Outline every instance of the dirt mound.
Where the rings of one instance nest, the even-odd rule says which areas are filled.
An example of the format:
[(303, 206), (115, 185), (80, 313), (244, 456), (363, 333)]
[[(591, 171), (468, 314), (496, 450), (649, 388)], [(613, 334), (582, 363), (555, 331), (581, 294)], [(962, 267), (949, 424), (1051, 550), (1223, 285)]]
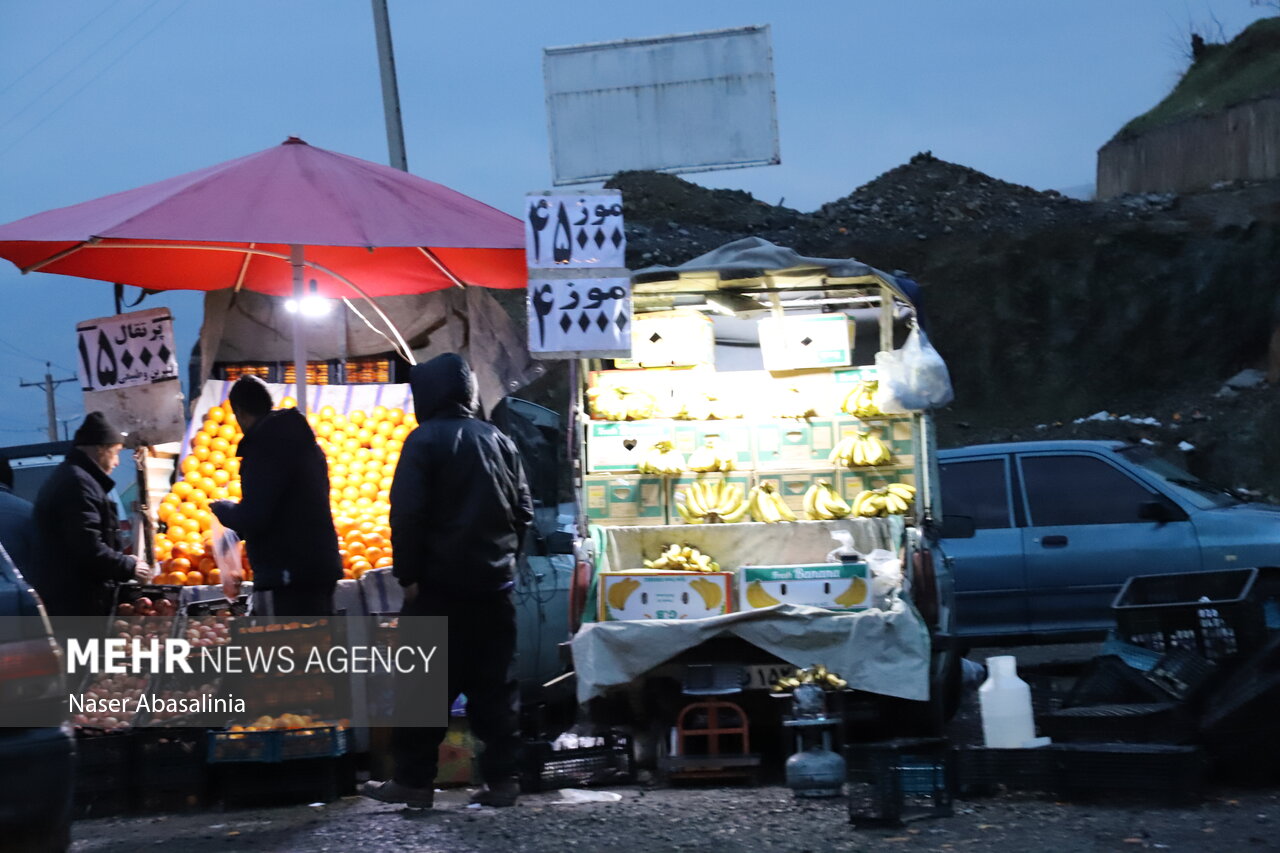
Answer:
[(985, 231), (1015, 228), (1020, 230), (1092, 215), (1095, 205), (1066, 197), (1053, 190), (1043, 192), (997, 179), (971, 168), (937, 159), (928, 151), (913, 156), (908, 163), (887, 172), (842, 198), (824, 205), (815, 214), (815, 219), (864, 232), (869, 229), (909, 232), (920, 238), (939, 232), (948, 234), (958, 229), (976, 228)]

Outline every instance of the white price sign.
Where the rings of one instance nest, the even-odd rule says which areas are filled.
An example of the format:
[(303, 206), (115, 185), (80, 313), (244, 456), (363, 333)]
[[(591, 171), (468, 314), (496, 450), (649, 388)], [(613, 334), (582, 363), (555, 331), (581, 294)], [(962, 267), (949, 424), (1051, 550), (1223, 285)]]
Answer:
[(542, 194), (526, 195), (525, 223), (527, 266), (531, 269), (625, 269), (625, 240), (621, 193), (573, 196)]
[(174, 342), (171, 313), (166, 307), (85, 321), (77, 324), (78, 348), (78, 373), (82, 388), (86, 392), (124, 388), (178, 379), (179, 371)]
[(528, 288), (529, 348), (531, 354), (538, 358), (595, 357), (606, 358), (625, 357), (631, 353), (631, 290), (629, 278), (613, 278), (553, 279), (531, 278)]

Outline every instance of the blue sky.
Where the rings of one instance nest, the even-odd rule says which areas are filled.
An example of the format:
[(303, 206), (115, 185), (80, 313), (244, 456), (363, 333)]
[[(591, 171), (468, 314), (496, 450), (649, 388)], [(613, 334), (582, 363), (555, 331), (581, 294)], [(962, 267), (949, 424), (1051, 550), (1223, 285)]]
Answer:
[[(923, 149), (1004, 179), (1041, 188), (1066, 188), (1092, 183), (1096, 151), (1126, 120), (1148, 109), (1172, 87), (1186, 63), (1183, 46), (1191, 29), (1231, 36), (1263, 13), (1245, 0), (1067, 0), (1063, 2), (902, 0), (888, 4), (860, 0), (651, 0), (628, 4), (565, 0), (540, 3), (451, 3), (389, 0), (410, 169), (515, 214), (525, 192), (551, 186), (540, 56), (543, 47), (759, 24), (772, 25), (782, 165), (685, 176), (708, 186), (746, 189), (766, 201), (808, 210), (838, 198)], [(0, 223), (118, 191), (266, 148), (296, 134), (317, 145), (385, 163), (387, 155), (370, 6), (367, 0), (2, 0), (4, 16), (0, 47)], [(42, 441), (46, 418), (41, 392), (17, 387), (20, 379), (38, 380), (48, 359), (60, 378), (74, 368), (74, 323), (113, 312), (110, 285), (38, 273), (24, 278), (4, 261), (0, 283), (0, 445)], [(201, 296), (177, 291), (149, 299), (143, 307), (165, 305), (174, 309), (179, 348), (187, 352), (199, 333)], [(58, 388), (59, 416), (83, 414), (79, 387), (73, 382)]]

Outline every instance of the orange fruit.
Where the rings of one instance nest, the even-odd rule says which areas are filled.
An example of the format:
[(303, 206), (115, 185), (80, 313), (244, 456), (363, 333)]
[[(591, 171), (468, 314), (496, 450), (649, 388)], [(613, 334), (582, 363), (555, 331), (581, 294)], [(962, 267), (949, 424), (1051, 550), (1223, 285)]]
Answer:
[(197, 570), (187, 573), (184, 583), (191, 586), (203, 585), (204, 581), (203, 573)]
[(400, 424), (393, 428), (388, 438), (398, 441), (403, 442), (411, 430), (406, 425)]
[(225, 486), (231, 479), (231, 475), (224, 469), (219, 468), (213, 472), (212, 477), (217, 486)]
[(193, 454), (198, 461), (203, 462), (208, 460), (210, 451), (207, 445), (197, 445), (193, 447)]
[(193, 437), (191, 442), (193, 449), (199, 447), (207, 447), (211, 442), (211, 437), (202, 431), (196, 433)]
[(172, 571), (165, 576), (166, 580), (162, 582), (168, 585), (186, 585), (186, 573), (179, 571)]
[(232, 480), (227, 487), (227, 492), (229, 497), (238, 499), (242, 497), (241, 486), (239, 480)]
[(320, 421), (314, 430), (318, 438), (323, 438), (327, 439), (332, 436), (334, 429), (333, 425), (327, 421)]
[(362, 557), (366, 551), (366, 547), (363, 541), (356, 539), (348, 540), (346, 550), (348, 555), (355, 558)]
[(330, 420), (335, 417), (337, 413), (334, 407), (330, 405), (325, 405), (317, 413), (322, 420)]
[(206, 418), (220, 424), (226, 419), (227, 411), (220, 406), (213, 406), (206, 414)]
[(213, 473), (217, 470), (216, 464), (212, 461), (203, 461), (199, 466), (197, 470), (201, 477), (211, 477)]
[(230, 448), (230, 442), (220, 434), (211, 440), (210, 445), (211, 450), (220, 451), (224, 453)]
[(229, 495), (228, 488), (220, 486), (214, 490), (212, 494), (209, 495), (210, 500), (215, 501), (228, 499)]
[(156, 514), (157, 519), (161, 522), (166, 522), (172, 515), (176, 508), (172, 504), (163, 502), (157, 507)]
[(234, 424), (223, 424), (218, 431), (218, 437), (227, 441), (229, 445), (233, 446), (238, 440), (241, 433), (238, 427)]
[(351, 571), (354, 577), (358, 578), (364, 573), (372, 569), (372, 565), (367, 560), (359, 559), (353, 562), (351, 566)]
[[(223, 468), (227, 459), (227, 454), (223, 451), (211, 449), (208, 462), (213, 465), (215, 470)], [(211, 474), (206, 476), (212, 476)]]
[(378, 558), (373, 565), (374, 568), (385, 568), (393, 566), (393, 558), (389, 555), (385, 555)]
[(234, 477), (240, 472), (240, 460), (234, 456), (229, 456), (224, 465), (224, 468)]
[(216, 568), (216, 564), (214, 560), (211, 556), (206, 555), (201, 557), (197, 565), (199, 571), (205, 574)]
[(215, 567), (206, 572), (206, 580), (209, 585), (217, 585), (221, 583), (220, 573), (220, 569)]
[[(196, 513), (200, 508), (194, 500), (187, 500), (180, 505), (179, 509), (182, 516), (190, 517), (194, 517)], [(191, 494), (195, 495), (195, 490), (192, 490)]]
[(209, 419), (203, 421), (200, 432), (210, 436), (216, 435), (219, 425), (218, 423)]
[(385, 457), (385, 450), (388, 440), (387, 436), (379, 433), (373, 435), (370, 441), (370, 446), (372, 450), (371, 457), (380, 459)]
[(354, 579), (354, 575), (350, 569), (344, 567), (343, 572), (343, 579)]
[(356, 426), (360, 426), (366, 421), (367, 415), (363, 410), (355, 410), (347, 414), (348, 421)]
[(208, 510), (199, 510), (194, 517), (199, 524), (201, 531), (206, 531), (211, 529), (213, 516)]
[(394, 424), (399, 424), (403, 422), (406, 416), (404, 410), (400, 408), (389, 408), (387, 412), (387, 420)]
[(200, 461), (193, 455), (188, 454), (183, 460), (179, 469), (185, 474), (197, 469), (200, 463)]
[(356, 433), (356, 438), (362, 446), (368, 446), (374, 434), (370, 429), (361, 427)]
[(387, 437), (393, 433), (396, 427), (390, 420), (383, 420), (378, 422), (374, 429), (375, 434), (380, 436)]
[(347, 437), (347, 434), (342, 430), (335, 427), (327, 437), (331, 445), (341, 448)]
[(185, 572), (191, 568), (191, 561), (184, 557), (176, 557), (171, 562), (169, 568), (170, 572), (179, 571)]
[(281, 400), (277, 407), (278, 409), (295, 408), (297, 404), (296, 399), (291, 396), (284, 396)]
[(372, 564), (376, 565), (377, 561), (385, 555), (384, 551), (380, 546), (367, 547), (363, 557)]

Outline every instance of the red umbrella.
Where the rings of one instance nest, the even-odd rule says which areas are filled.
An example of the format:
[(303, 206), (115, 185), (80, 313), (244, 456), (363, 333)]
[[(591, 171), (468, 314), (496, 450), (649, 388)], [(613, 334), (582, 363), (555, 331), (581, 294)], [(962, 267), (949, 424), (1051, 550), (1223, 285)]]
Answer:
[[(311, 146), (293, 136), (277, 147), (163, 181), (0, 225), (0, 254), (25, 272), (39, 271), (106, 280), (155, 290), (245, 288), (272, 295), (303, 296), (303, 279), (311, 280), (319, 297), (370, 297), (422, 293), (466, 284), (515, 290), (526, 286), (523, 226), (518, 219), (443, 186), (392, 168)], [(295, 322), (295, 345), (300, 405), (305, 406), (305, 369), (300, 326)]]

